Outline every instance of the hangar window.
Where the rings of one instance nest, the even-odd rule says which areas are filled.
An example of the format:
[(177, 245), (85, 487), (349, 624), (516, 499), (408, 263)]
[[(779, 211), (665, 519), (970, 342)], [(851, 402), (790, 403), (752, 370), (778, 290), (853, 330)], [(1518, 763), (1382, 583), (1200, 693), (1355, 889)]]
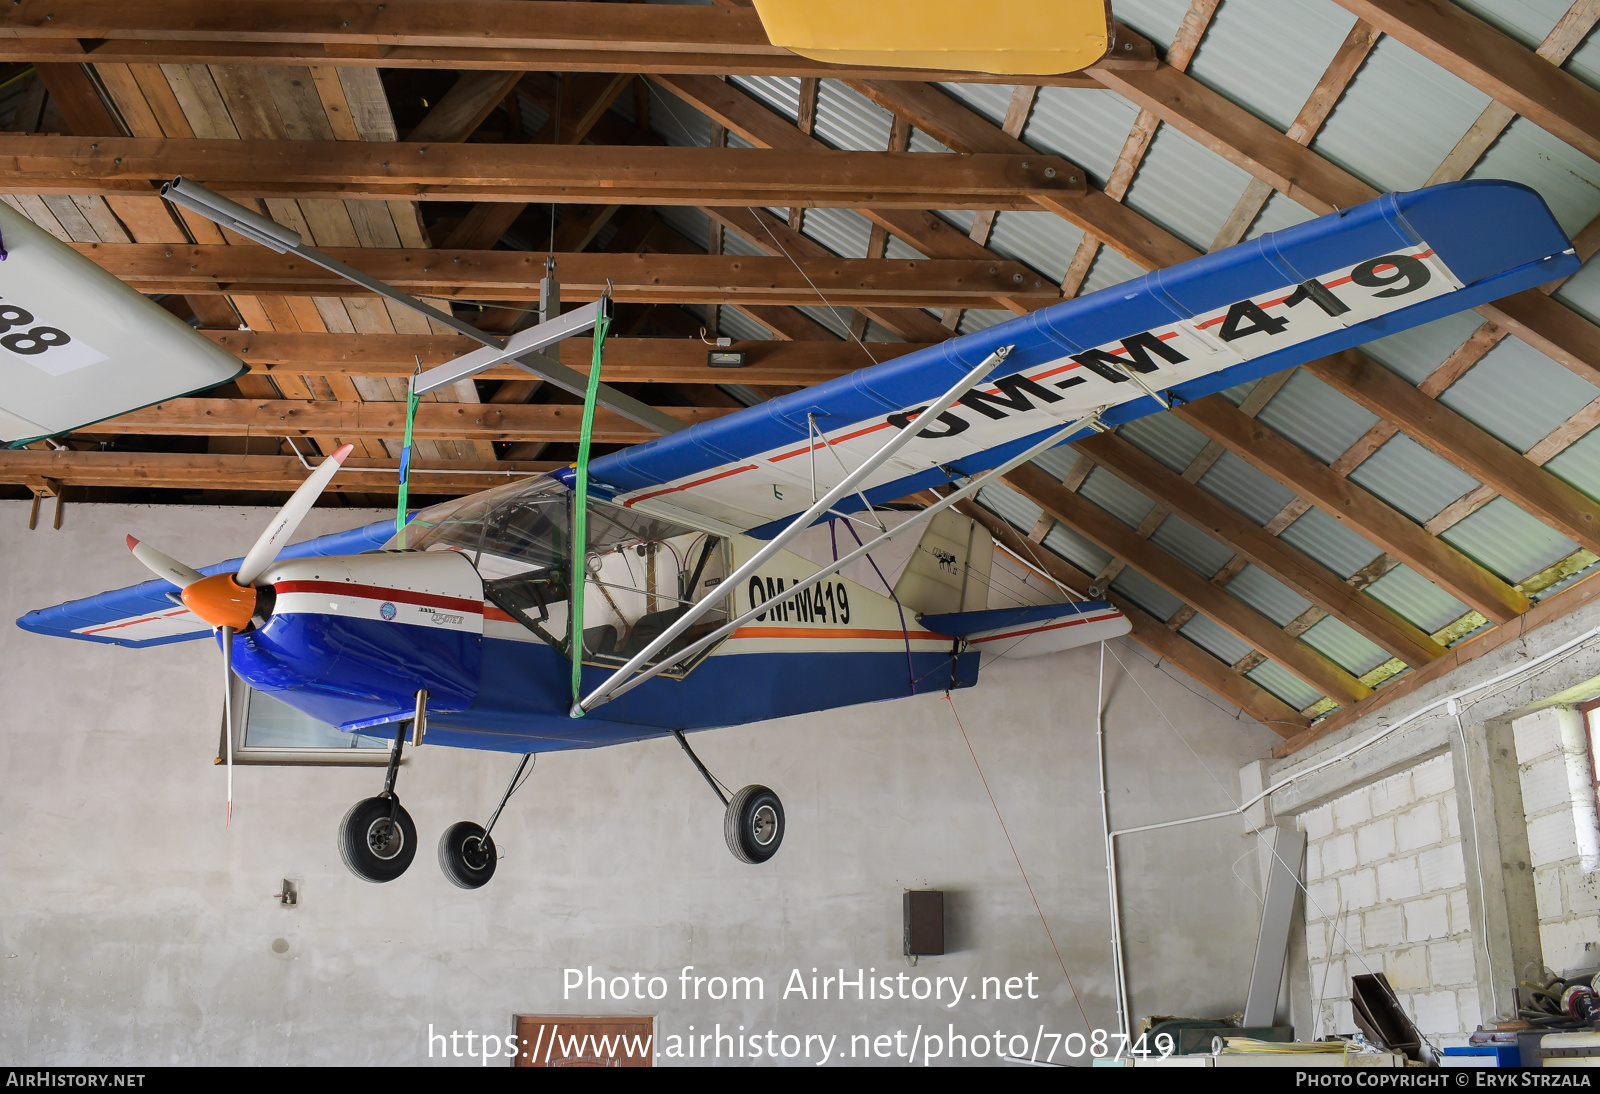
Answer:
[[(235, 763), (269, 765), (275, 764), (384, 765), (393, 742), (390, 734), (374, 735), (345, 733), (250, 687), (235, 676), (232, 693), (234, 725), (224, 729), (232, 732)], [(226, 741), (219, 741), (219, 760), (225, 755)]]

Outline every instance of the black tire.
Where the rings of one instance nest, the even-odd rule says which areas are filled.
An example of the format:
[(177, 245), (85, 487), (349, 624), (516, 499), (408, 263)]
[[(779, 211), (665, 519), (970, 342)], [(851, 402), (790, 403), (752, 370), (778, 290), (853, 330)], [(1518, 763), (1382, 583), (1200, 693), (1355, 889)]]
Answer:
[(446, 829), (438, 845), (438, 859), (441, 870), (451, 883), (463, 889), (476, 889), (487, 883), (494, 874), (497, 862), (497, 852), (492, 837), (486, 834), (482, 826), (470, 821), (460, 821)]
[[(417, 841), (415, 826), (407, 811), (389, 798), (373, 797), (357, 802), (345, 816), (340, 826), (339, 848), (345, 865), (356, 876), (369, 882), (384, 883), (400, 877), (408, 868), (415, 856)], [(395, 811), (393, 824), (390, 820), (392, 807)]]
[(775, 854), (782, 842), (784, 831), (784, 814), (781, 802), (775, 793), (765, 786), (751, 785), (740, 789), (729, 802), (725, 815), (725, 837), (729, 850), (742, 862), (753, 864), (765, 863)]

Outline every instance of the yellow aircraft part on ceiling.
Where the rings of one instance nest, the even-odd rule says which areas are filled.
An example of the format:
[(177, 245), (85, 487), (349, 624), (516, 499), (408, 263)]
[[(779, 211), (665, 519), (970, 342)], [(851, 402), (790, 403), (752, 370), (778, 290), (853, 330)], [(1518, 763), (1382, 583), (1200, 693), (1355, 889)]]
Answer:
[(754, 0), (754, 5), (771, 42), (813, 60), (843, 64), (1025, 75), (1044, 75), (1076, 71), (1094, 64), (1107, 53), (1112, 35), (1108, 0), (767, 0)]

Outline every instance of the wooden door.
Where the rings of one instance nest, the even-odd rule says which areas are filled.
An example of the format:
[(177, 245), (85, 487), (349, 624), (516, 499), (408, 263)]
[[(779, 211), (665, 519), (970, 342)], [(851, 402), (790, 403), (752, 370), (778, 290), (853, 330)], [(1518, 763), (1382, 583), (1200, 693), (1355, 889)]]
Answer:
[(648, 1017), (516, 1016), (519, 1051), (514, 1066), (563, 1067), (652, 1067), (655, 1048), (653, 1037), (653, 1019)]

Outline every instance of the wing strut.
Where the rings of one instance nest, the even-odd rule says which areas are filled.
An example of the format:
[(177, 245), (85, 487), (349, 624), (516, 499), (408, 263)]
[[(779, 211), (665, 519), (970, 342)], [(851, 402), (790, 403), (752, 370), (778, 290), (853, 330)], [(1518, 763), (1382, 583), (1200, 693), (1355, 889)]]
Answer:
[[(609, 314), (609, 295), (567, 315), (544, 309), (543, 321), (504, 340), (303, 244), (301, 234), (181, 176), (161, 186), (162, 198), (226, 227), (278, 253), (292, 253), (385, 298), (424, 315), (482, 344), (485, 348), (439, 366), (418, 377), (417, 394), (424, 394), (507, 361), (582, 399), (587, 392), (588, 377), (539, 351), (554, 343), (591, 328), (601, 314)], [(666, 435), (684, 428), (685, 424), (605, 384), (601, 384), (597, 403), (636, 423)]]

